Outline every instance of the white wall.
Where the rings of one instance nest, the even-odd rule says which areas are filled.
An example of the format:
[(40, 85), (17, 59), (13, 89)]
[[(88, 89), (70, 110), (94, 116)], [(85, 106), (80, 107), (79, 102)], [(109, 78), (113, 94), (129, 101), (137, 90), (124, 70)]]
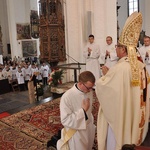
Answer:
[[(16, 25), (16, 23), (29, 23), (30, 21), (30, 10), (29, 3), (30, 5), (30, 0), (12, 0), (14, 1), (10, 0), (7, 0), (7, 6), (8, 10), (7, 8), (8, 18), (8, 24), (10, 36), (11, 49), (11, 53), (12, 59), (14, 56), (18, 56), (22, 57), (22, 53), (21, 40), (17, 40)], [(24, 7), (21, 7), (22, 6)]]
[[(66, 53), (75, 59), (75, 60), (80, 61), (80, 47), (79, 45), (81, 38), (79, 35), (81, 35), (80, 32), (81, 32), (80, 27), (81, 27), (80, 24), (80, 20), (81, 22), (79, 14), (80, 11), (79, 4), (81, 2), (77, 1), (73, 1), (75, 0), (69, 1), (71, 0), (66, 0), (66, 13), (65, 15), (67, 16), (66, 21), (66, 36), (68, 37), (67, 40), (68, 40), (67, 43), (68, 48), (66, 52), (68, 52)], [(70, 59), (70, 63), (72, 61), (74, 61)], [(75, 9), (77, 11), (72, 11)]]
[[(84, 41), (83, 34), (84, 34), (82, 28), (83, 28), (84, 18), (83, 7), (81, 6), (84, 6), (84, 0), (66, 0), (64, 4), (64, 8), (65, 24), (65, 29), (66, 43), (67, 63), (69, 63), (84, 62), (82, 61), (83, 59), (82, 55), (83, 39)], [(70, 79), (67, 80), (72, 80), (74, 79), (74, 75), (73, 71), (75, 70), (67, 70), (67, 71), (69, 75)], [(67, 56), (69, 55), (70, 57)]]
[[(109, 3), (103, 0), (92, 0), (94, 1), (88, 0), (66, 0), (65, 7), (66, 11), (65, 12), (65, 24), (66, 28), (67, 44), (67, 53), (73, 57), (78, 61), (80, 62), (84, 62), (83, 56), (82, 55), (83, 49), (87, 41), (89, 33), (94, 35), (95, 37), (95, 41), (100, 44), (102, 49), (105, 45), (105, 39), (108, 35), (112, 36), (116, 43), (117, 31), (116, 8), (116, 0), (113, 0)], [(91, 19), (88, 20), (88, 13), (91, 13)], [(87, 23), (91, 23), (91, 28), (93, 29), (89, 29), (89, 27)], [(110, 9), (110, 5), (112, 6)], [(91, 33), (88, 31), (92, 31)]]
[[(93, 3), (94, 3), (93, 12), (94, 16), (93, 25), (94, 28), (93, 29), (95, 37), (95, 40), (98, 44), (99, 42), (101, 52), (103, 52), (105, 50), (106, 42), (106, 38), (107, 36), (111, 36), (113, 38), (113, 42), (116, 43), (117, 41), (117, 22), (116, 5), (116, 0), (107, 1), (101, 0), (94, 0)], [(101, 59), (98, 60), (101, 62)]]
[[(116, 8), (116, 0), (112, 0), (108, 2), (104, 0), (65, 0), (64, 7), (65, 7), (64, 11), (65, 17), (65, 21), (66, 41), (66, 52), (77, 61), (80, 62), (85, 62), (84, 58), (83, 57), (83, 50), (85, 46), (88, 39), (89, 34), (94, 34), (95, 38), (95, 41), (100, 45), (101, 49), (102, 50), (103, 50), (106, 44), (105, 40), (108, 35), (112, 36), (114, 40), (114, 42), (116, 42), (117, 36), (117, 29)], [(69, 71), (71, 79), (72, 77), (73, 79), (73, 72)], [(76, 62), (73, 60), (68, 58), (68, 62)], [(81, 71), (85, 70), (85, 66), (83, 67), (82, 67)], [(112, 6), (110, 9), (110, 5)]]

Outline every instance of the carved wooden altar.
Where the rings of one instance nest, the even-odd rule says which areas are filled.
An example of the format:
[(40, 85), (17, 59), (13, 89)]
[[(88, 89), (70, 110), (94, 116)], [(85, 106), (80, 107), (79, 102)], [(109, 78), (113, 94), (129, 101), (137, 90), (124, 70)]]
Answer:
[(60, 0), (41, 0), (39, 1), (40, 17), (40, 51), (41, 55), (40, 56), (41, 60), (46, 60), (51, 63), (55, 62), (58, 63), (59, 61), (63, 61), (66, 60), (65, 45), (65, 38), (64, 23), (63, 6), (63, 2)]

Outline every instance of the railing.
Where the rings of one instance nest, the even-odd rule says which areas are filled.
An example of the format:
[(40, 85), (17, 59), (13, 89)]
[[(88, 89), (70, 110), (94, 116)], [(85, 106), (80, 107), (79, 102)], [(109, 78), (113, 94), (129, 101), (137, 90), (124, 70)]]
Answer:
[(69, 64), (64, 64), (58, 65), (54, 67), (51, 68), (53, 69), (57, 68), (66, 69), (73, 69), (74, 71), (74, 82), (77, 82), (77, 70), (79, 70), (80, 72), (81, 66), (81, 65), (85, 65), (85, 63), (67, 63)]

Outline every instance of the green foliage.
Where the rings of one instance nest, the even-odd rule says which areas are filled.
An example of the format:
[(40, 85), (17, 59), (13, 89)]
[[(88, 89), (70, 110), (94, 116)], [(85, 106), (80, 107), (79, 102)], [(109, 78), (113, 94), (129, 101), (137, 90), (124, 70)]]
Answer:
[(50, 86), (57, 86), (58, 84), (62, 84), (62, 79), (64, 76), (63, 77), (64, 71), (61, 69), (57, 70), (53, 70), (49, 77), (48, 82)]

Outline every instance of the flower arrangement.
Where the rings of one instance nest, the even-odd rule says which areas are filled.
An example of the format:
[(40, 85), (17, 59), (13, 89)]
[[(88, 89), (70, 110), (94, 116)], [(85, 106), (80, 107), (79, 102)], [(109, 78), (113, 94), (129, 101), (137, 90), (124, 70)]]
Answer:
[(63, 77), (64, 71), (65, 70), (60, 69), (57, 69), (53, 70), (49, 76), (48, 83), (50, 86), (57, 86), (58, 84), (62, 84), (62, 79), (64, 76)]

